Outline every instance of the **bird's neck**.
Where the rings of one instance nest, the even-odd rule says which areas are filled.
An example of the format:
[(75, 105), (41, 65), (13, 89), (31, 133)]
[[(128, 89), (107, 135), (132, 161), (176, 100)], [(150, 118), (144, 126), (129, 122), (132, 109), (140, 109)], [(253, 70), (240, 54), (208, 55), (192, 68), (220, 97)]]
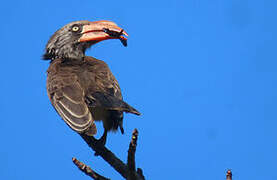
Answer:
[(70, 60), (77, 60), (82, 61), (85, 56), (85, 52), (86, 48), (85, 46), (75, 45), (67, 45), (63, 46), (50, 49), (47, 49), (45, 54), (43, 55), (43, 59), (48, 60), (48, 59), (53, 61), (53, 60), (57, 59)]
[(69, 58), (56, 58), (52, 60), (51, 59), (51, 63), (53, 62), (57, 62), (66, 65), (76, 65), (80, 64), (79, 65), (84, 63), (85, 59), (85, 57), (81, 58), (82, 57), (78, 58), (73, 58), (75, 59)]

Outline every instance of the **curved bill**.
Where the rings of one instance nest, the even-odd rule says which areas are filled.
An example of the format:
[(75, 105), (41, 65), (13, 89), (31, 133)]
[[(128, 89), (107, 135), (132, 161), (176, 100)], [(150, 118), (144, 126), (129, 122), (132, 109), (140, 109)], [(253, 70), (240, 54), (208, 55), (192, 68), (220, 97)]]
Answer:
[(80, 37), (79, 42), (95, 41), (98, 42), (109, 39), (120, 39), (124, 46), (127, 46), (127, 38), (124, 36), (128, 36), (128, 35), (122, 28), (118, 27), (115, 23), (110, 21), (103, 20), (101, 21), (90, 22), (89, 24), (83, 26), (82, 33), (81, 31), (82, 36)]

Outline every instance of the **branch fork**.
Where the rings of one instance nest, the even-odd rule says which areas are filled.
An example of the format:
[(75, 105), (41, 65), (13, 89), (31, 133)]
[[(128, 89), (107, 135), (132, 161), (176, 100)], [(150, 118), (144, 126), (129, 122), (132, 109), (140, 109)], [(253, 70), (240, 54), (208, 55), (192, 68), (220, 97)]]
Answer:
[[(108, 149), (104, 146), (99, 146), (96, 139), (94, 137), (88, 136), (84, 134), (80, 134), (80, 135), (83, 139), (94, 152), (101, 157), (117, 171), (124, 179), (131, 180), (145, 180), (142, 169), (138, 168), (136, 171), (135, 160), (135, 154), (137, 145), (138, 135), (138, 131), (139, 130), (135, 129), (132, 134), (131, 143), (130, 141), (128, 152), (127, 165), (123, 162), (117, 157)], [(90, 177), (95, 180), (107, 180), (109, 179), (97, 173), (88, 166), (75, 158), (72, 158), (73, 163), (84, 173)]]

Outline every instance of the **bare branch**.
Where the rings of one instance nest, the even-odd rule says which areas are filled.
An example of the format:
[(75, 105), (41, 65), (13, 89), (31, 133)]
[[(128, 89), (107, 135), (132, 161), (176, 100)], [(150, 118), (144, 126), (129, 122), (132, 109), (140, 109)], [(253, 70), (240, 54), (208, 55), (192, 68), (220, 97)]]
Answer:
[(226, 180), (232, 180), (232, 173), (230, 169), (229, 169), (226, 174)]
[[(110, 151), (110, 150), (98, 143), (98, 140), (93, 137), (85, 135), (86, 134), (80, 134), (80, 135), (92, 150), (94, 150), (96, 154), (100, 156), (118, 172), (124, 179), (131, 180), (145, 180), (142, 169), (138, 167), (136, 171), (135, 158), (135, 154), (137, 145), (138, 135), (138, 130), (134, 129), (129, 147), (128, 152), (127, 165), (123, 162)], [(75, 158), (73, 158), (73, 163), (83, 172), (95, 180), (109, 180), (109, 179), (103, 176), (102, 176), (94, 171), (88, 166)], [(228, 170), (226, 174), (226, 180), (232, 180), (232, 174), (231, 170)]]
[(129, 146), (127, 162), (128, 170), (128, 175), (127, 179), (130, 180), (136, 179), (135, 161), (135, 155), (137, 143), (138, 132), (135, 128), (132, 134), (132, 138)]
[(105, 177), (100, 175), (91, 169), (90, 167), (76, 159), (77, 158), (72, 158), (73, 163), (83, 172), (87, 175), (94, 179), (95, 180), (108, 180), (110, 179), (106, 178)]
[(137, 143), (138, 131), (135, 129), (133, 133), (131, 142), (129, 147), (128, 154), (128, 160), (127, 165), (123, 162), (110, 151), (110, 150), (98, 143), (98, 140), (91, 136), (88, 136), (84, 134), (80, 134), (80, 135), (92, 150), (94, 150), (96, 154), (100, 156), (118, 172), (124, 178), (130, 180), (143, 180), (145, 179), (143, 175), (142, 170), (138, 168), (137, 172), (136, 173), (135, 166), (135, 155), (136, 147)]
[(93, 150), (100, 156), (108, 163), (119, 173), (125, 178), (127, 178), (127, 170), (128, 172), (127, 166), (108, 149), (106, 147), (99, 145), (98, 141), (94, 137), (85, 135), (86, 134), (80, 134), (81, 136), (91, 149)]
[(137, 171), (138, 174), (141, 179), (141, 180), (145, 180), (145, 178), (143, 174), (143, 170), (140, 168), (138, 168)]

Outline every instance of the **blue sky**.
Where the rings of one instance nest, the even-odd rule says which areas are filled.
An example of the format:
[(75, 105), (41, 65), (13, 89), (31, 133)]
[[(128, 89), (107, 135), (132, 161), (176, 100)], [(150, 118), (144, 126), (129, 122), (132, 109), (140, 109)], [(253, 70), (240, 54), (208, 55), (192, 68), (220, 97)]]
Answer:
[[(94, 157), (93, 153), (77, 134), (67, 127), (51, 106), (46, 93), (46, 73), (49, 63), (40, 59), (46, 43), (55, 31), (69, 22), (77, 20), (112, 20), (125, 29), (129, 35), (128, 48), (123, 47), (118, 40), (113, 40), (102, 42), (92, 47), (86, 54), (106, 61), (121, 85), (124, 99), (142, 113), (142, 117), (126, 114), (124, 123), (126, 135), (109, 133), (107, 146), (125, 162), (132, 129), (137, 128), (140, 132), (136, 157), (138, 167), (142, 168), (147, 179), (224, 179), (226, 170), (231, 167), (235, 180), (254, 179), (277, 179), (276, 168), (277, 154), (276, 138), (277, 114), (277, 93), (276, 47), (277, 35), (276, 16), (276, 1), (240, 0), (207, 0), (165, 1), (95, 1), (91, 0), (75, 1), (68, 0), (52, 1), (17, 0), (1, 2), (0, 10), (1, 26), (0, 30), (1, 68), (1, 124), (0, 128), (1, 148), (0, 178), (13, 180), (22, 179), (30, 180), (67, 179), (90, 179), (75, 167), (71, 161), (73, 156), (86, 163), (99, 173), (113, 179), (122, 178), (99, 157)], [(99, 133), (103, 132), (102, 125), (98, 124)]]

